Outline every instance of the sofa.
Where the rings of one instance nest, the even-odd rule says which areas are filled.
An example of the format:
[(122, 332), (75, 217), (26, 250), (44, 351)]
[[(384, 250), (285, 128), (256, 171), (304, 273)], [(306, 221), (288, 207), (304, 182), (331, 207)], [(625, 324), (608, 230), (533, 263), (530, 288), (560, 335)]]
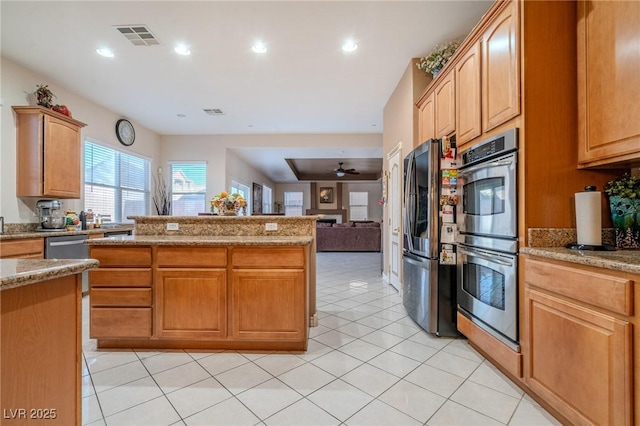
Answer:
[(380, 223), (371, 221), (354, 222), (350, 221), (345, 223), (327, 223), (317, 222), (316, 227), (316, 251), (321, 252), (330, 251), (377, 252), (381, 252), (381, 230)]

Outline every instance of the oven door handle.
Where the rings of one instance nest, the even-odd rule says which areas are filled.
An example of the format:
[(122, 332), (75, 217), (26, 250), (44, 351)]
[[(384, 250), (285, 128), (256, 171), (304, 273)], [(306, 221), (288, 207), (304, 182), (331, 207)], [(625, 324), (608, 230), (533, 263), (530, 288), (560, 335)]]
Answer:
[(510, 267), (514, 265), (510, 262), (499, 258), (498, 257), (480, 253), (475, 251), (470, 251), (458, 246), (458, 250), (461, 254), (465, 254), (470, 257), (477, 257), (491, 262)]
[(458, 175), (466, 175), (479, 170), (498, 167), (506, 166), (510, 166), (514, 162), (511, 160), (503, 160), (501, 161), (497, 161), (485, 164), (478, 165), (462, 170), (458, 170)]

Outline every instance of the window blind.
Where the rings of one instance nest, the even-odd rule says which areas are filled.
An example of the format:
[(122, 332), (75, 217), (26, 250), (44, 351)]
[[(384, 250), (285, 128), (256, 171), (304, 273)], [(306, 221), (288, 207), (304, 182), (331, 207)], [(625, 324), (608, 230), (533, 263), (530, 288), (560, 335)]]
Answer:
[(293, 191), (285, 191), (284, 196), (284, 213), (289, 216), (294, 215), (303, 215), (303, 192)]
[(84, 141), (84, 182), (85, 186), (84, 207), (85, 211), (91, 209), (94, 213), (103, 216), (110, 216), (113, 222), (129, 222), (127, 216), (148, 214), (149, 186), (149, 175), (150, 163), (147, 159), (118, 151), (95, 143)]
[(368, 208), (368, 192), (359, 192), (351, 191), (349, 194), (350, 213), (349, 211), (350, 220), (367, 220)]

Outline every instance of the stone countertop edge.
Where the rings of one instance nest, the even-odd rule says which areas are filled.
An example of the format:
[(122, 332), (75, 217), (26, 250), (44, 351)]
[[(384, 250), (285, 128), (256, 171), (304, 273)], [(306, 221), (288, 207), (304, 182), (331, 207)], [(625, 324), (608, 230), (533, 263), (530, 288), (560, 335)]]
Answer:
[(87, 270), (93, 269), (99, 267), (99, 261), (94, 259), (52, 259), (48, 260), (42, 259), (0, 259), (0, 290), (2, 291), (14, 288), (75, 274), (81, 273)]
[(134, 235), (132, 236), (119, 236), (89, 239), (85, 241), (85, 244), (92, 245), (128, 245), (132, 246), (141, 245), (170, 245), (193, 246), (225, 246), (229, 245), (240, 246), (277, 246), (310, 245), (313, 241), (313, 237), (309, 236), (190, 236), (186, 235), (182, 236), (170, 236)]
[(242, 221), (265, 222), (303, 222), (314, 221), (324, 216), (322, 215), (283, 216), (273, 215), (231, 216), (210, 215), (196, 216), (157, 216), (127, 216), (127, 219), (134, 220), (137, 224), (141, 223), (164, 222), (192, 223), (222, 221)]
[(524, 247), (520, 249), (520, 253), (528, 255), (551, 259), (607, 269), (636, 274), (640, 274), (640, 250), (593, 251), (568, 249), (563, 247)]
[(110, 232), (134, 230), (134, 224), (129, 225), (114, 227), (96, 228), (88, 230), (62, 231), (42, 231), (24, 232), (0, 234), (0, 241), (14, 240), (21, 239), (42, 238), (62, 236), (83, 235), (102, 234), (100, 233)]

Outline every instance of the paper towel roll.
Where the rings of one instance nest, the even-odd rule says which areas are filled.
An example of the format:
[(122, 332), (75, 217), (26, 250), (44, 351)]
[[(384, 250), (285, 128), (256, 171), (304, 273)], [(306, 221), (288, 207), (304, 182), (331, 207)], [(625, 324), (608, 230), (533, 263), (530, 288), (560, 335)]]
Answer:
[(577, 231), (577, 243), (581, 245), (587, 245), (600, 246), (602, 242), (601, 199), (601, 192), (592, 190), (588, 191), (576, 193), (575, 198), (576, 223)]

